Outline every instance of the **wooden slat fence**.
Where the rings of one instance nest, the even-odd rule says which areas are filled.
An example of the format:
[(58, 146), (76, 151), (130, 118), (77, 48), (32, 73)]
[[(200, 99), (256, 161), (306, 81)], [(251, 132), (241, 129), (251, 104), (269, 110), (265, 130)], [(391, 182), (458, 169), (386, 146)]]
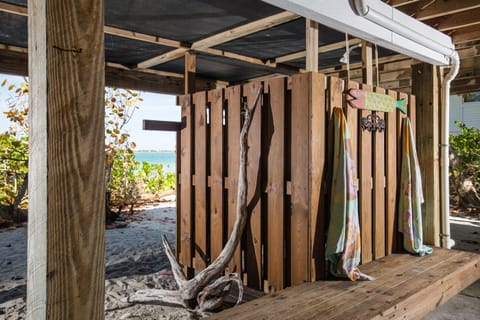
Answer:
[(372, 112), (347, 107), (345, 89), (358, 88), (408, 99), (409, 117), (415, 116), (415, 97), (405, 94), (350, 82), (316, 73), (305, 73), (290, 77), (280, 78), (182, 96), (178, 100), (182, 107), (182, 129), (180, 133), (179, 186), (177, 250), (178, 257), (187, 270), (201, 270), (218, 256), (232, 229), (235, 216), (239, 162), (239, 137), (242, 121), (242, 104), (251, 104), (261, 87), (263, 94), (253, 118), (248, 140), (249, 146), (247, 171), (248, 181), (248, 207), (250, 216), (242, 241), (227, 270), (240, 272), (245, 283), (250, 287), (268, 292), (327, 277), (324, 255), (330, 193), (333, 144), (332, 112), (335, 107), (343, 107), (352, 136), (352, 148), (357, 166), (359, 191), (359, 213), (361, 224), (362, 262), (366, 263), (397, 251), (399, 240), (396, 217), (399, 166), (401, 158), (399, 130), (402, 116), (399, 112), (377, 113), (386, 123), (386, 131), (373, 133), (360, 129), (360, 119)]

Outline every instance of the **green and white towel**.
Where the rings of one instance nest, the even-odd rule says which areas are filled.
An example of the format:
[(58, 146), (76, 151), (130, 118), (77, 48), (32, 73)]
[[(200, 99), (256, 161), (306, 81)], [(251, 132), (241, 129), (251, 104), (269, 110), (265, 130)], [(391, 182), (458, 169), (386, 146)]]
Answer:
[(413, 132), (411, 126), (411, 122), (409, 118), (404, 118), (402, 125), (402, 151), (401, 174), (401, 189), (399, 197), (399, 219), (398, 221), (399, 231), (403, 233), (403, 241), (404, 249), (411, 253), (420, 255), (431, 254), (433, 249), (423, 244), (422, 209), (422, 204), (424, 201), (420, 168), (418, 161)]
[(330, 263), (330, 271), (334, 276), (347, 277), (352, 281), (359, 280), (373, 280), (373, 278), (360, 272), (358, 266), (360, 262), (361, 252), (361, 246), (359, 220), (358, 213), (358, 186), (355, 182), (355, 164), (353, 160), (351, 146), (351, 139), (344, 114), (341, 108), (335, 108), (333, 113), (334, 129), (334, 146), (333, 173), (331, 197), (330, 216), (326, 248), (326, 258)]

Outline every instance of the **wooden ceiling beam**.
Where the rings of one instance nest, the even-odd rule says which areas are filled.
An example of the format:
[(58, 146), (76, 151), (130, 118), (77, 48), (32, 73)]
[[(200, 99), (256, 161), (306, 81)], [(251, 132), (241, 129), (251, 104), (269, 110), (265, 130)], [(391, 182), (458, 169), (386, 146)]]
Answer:
[(386, 3), (393, 7), (399, 7), (413, 3), (420, 1), (421, 0), (382, 0)]
[(5, 12), (18, 15), (24, 16), (28, 16), (28, 12), (26, 7), (24, 7), (8, 3), (0, 1), (0, 12)]
[[(187, 45), (179, 41), (164, 38), (145, 34), (114, 27), (110, 26), (104, 26), (104, 32), (108, 34), (141, 41), (173, 47), (187, 47)], [(28, 8), (0, 1), (0, 11), (23, 16), (28, 16)]]
[[(269, 60), (277, 63), (281, 63), (307, 57), (306, 56), (306, 50), (305, 50), (293, 53), (271, 59)], [(319, 46), (318, 51), (319, 53), (323, 53), (333, 51), (338, 49), (345, 48), (345, 41), (341, 41), (339, 42), (321, 46)], [(361, 39), (352, 39), (350, 40), (349, 41), (349, 46), (357, 45), (357, 44), (361, 43)]]
[(408, 15), (413, 16), (417, 19), (421, 21), (449, 15), (455, 14), (466, 11), (475, 9), (480, 7), (480, 1), (476, 0), (464, 0), (460, 1), (456, 0), (447, 0), (449, 1), (441, 0), (422, 0), (401, 7), (399, 9)]
[(480, 40), (480, 24), (476, 25), (475, 25), (463, 28), (456, 29), (451, 35), (453, 43), (456, 44), (473, 41), (478, 40)]
[[(275, 15), (271, 16), (231, 29), (208, 37), (195, 42), (191, 45), (191, 49), (198, 50), (209, 48), (249, 35), (293, 20), (300, 18), (298, 15), (285, 11)], [(180, 58), (189, 50), (184, 48), (183, 48), (179, 48), (166, 53), (149, 59), (139, 63), (137, 67), (141, 69), (143, 68), (147, 68)]]
[[(105, 26), (104, 29), (105, 34), (108, 34), (121, 37), (139, 41), (172, 47), (176, 49), (166, 54), (165, 58), (169, 60), (173, 58), (182, 57), (193, 45), (179, 41), (142, 33), (109, 26)], [(220, 56), (249, 63), (273, 68), (277, 68), (276, 63), (266, 62), (260, 59), (222, 50), (211, 48), (207, 48), (201, 49), (197, 43), (197, 48), (194, 50), (216, 56)], [(2, 11), (18, 15), (27, 16), (27, 8), (2, 2), (0, 0), (0, 11)], [(292, 73), (293, 71), (284, 70), (284, 73)], [(280, 70), (281, 71), (283, 67), (279, 66)], [(291, 14), (286, 15), (291, 17)], [(147, 68), (146, 70), (151, 70)]]
[[(184, 93), (184, 80), (182, 75), (153, 70), (133, 70), (117, 64), (107, 63), (105, 70), (105, 82), (107, 86), (137, 90), (165, 94), (180, 95)], [(28, 76), (28, 61), (26, 49), (0, 44), (0, 73), (22, 76)], [(214, 89), (219, 81), (196, 77), (196, 87), (199, 90), (207, 90)]]
[(139, 41), (162, 45), (172, 47), (178, 48), (183, 47), (188, 47), (188, 45), (183, 43), (179, 41), (173, 40), (151, 35), (141, 33), (127, 30), (110, 26), (104, 26), (104, 30), (105, 34), (108, 34)]
[(455, 14), (452, 14), (445, 16), (424, 21), (427, 24), (441, 31), (448, 31), (459, 28), (471, 26), (473, 25), (480, 24), (480, 8), (475, 8), (477, 9), (470, 10)]

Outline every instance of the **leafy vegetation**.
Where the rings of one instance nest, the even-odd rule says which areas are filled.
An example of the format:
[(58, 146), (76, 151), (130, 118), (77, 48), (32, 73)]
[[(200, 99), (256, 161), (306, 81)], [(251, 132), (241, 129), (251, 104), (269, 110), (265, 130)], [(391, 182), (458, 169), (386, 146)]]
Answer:
[[(139, 197), (139, 184), (144, 186), (144, 191), (151, 193), (156, 193), (163, 190), (175, 188), (175, 173), (165, 173), (161, 164), (152, 164), (145, 162), (140, 166), (139, 162), (135, 161), (135, 144), (126, 130), (126, 126), (142, 100), (138, 93), (133, 91), (113, 88), (105, 88), (105, 186), (107, 194), (107, 202), (106, 213), (110, 218), (129, 206), (131, 210)], [(5, 212), (11, 213), (17, 210), (19, 206), (27, 207), (26, 197), (28, 174), (28, 85), (26, 81), (18, 85), (8, 83), (5, 79), (0, 85), (6, 88), (9, 93), (5, 115), (11, 124), (7, 131), (0, 134), (0, 226)]]
[(459, 134), (450, 136), (451, 153), (450, 174), (451, 198), (458, 204), (463, 207), (472, 206), (480, 206), (480, 198), (477, 191), (480, 186), (480, 128), (469, 128), (463, 123), (456, 121), (455, 123), (460, 130)]
[(149, 163), (144, 161), (138, 174), (139, 180), (143, 183), (143, 187), (146, 192), (154, 194), (165, 190), (174, 189), (176, 184), (176, 177), (175, 173), (165, 172), (162, 164), (157, 164)]
[(113, 207), (117, 208), (118, 213), (125, 207), (129, 205), (131, 209), (136, 201), (138, 194), (136, 182), (136, 172), (138, 168), (138, 164), (134, 159), (134, 152), (133, 150), (136, 146), (134, 142), (130, 141), (130, 136), (125, 129), (133, 114), (139, 108), (138, 105), (142, 100), (135, 91), (110, 88), (106, 88), (105, 93), (105, 152), (106, 156), (105, 169), (105, 181), (109, 206), (107, 214), (111, 212)]

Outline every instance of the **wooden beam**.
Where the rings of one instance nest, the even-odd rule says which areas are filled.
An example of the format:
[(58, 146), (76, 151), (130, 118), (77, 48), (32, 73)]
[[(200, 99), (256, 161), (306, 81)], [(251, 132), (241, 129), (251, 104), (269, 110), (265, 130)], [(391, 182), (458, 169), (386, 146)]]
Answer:
[(423, 21), (427, 24), (441, 31), (446, 31), (475, 25), (480, 24), (480, 7), (475, 9), (466, 11), (441, 17)]
[[(180, 58), (193, 45), (179, 41), (142, 33), (109, 26), (104, 26), (104, 33), (134, 40), (156, 44), (177, 48), (179, 49), (172, 52), (166, 58), (176, 57)], [(253, 64), (275, 68), (277, 68), (276, 62), (274, 63), (236, 53), (226, 51), (213, 48), (197, 48), (194, 50), (216, 56), (220, 56)], [(0, 0), (0, 11), (27, 16), (27, 8), (2, 2)], [(289, 70), (278, 65), (279, 71), (285, 74), (289, 74), (298, 73), (298, 70)]]
[[(271, 59), (273, 61), (277, 63), (281, 63), (298, 59), (306, 57), (307, 52), (304, 50), (297, 52), (293, 53)], [(321, 46), (318, 49), (318, 53), (323, 53), (332, 51), (346, 47), (345, 46), (345, 41), (342, 41), (330, 44)], [(361, 39), (350, 39), (349, 41), (349, 45), (352, 46), (361, 43)]]
[(263, 30), (272, 28), (278, 25), (286, 23), (300, 18), (299, 15), (286, 11), (280, 13), (249, 23), (214, 35), (201, 40), (197, 41), (192, 44), (192, 49), (197, 49), (213, 47), (218, 45), (224, 43), (258, 32)]
[(165, 121), (153, 120), (143, 120), (142, 127), (143, 130), (160, 131), (164, 131), (177, 132), (182, 129), (182, 123), (180, 122)]
[(180, 47), (189, 47), (186, 45), (179, 41), (164, 38), (160, 37), (127, 30), (109, 26), (104, 26), (104, 33), (130, 39), (162, 45), (166, 46), (179, 48)]
[(453, 33), (452, 36), (452, 40), (454, 44), (456, 44), (473, 41), (476, 40), (480, 40), (480, 25), (474, 25), (468, 27), (456, 29)]
[(455, 14), (466, 11), (472, 10), (480, 7), (480, 3), (478, 0), (446, 1), (442, 1), (422, 0), (402, 7), (399, 9), (408, 15), (414, 16), (418, 20), (422, 21), (439, 17), (449, 15)]
[(417, 123), (416, 130), (417, 133), (416, 138), (419, 162), (421, 168), (424, 197), (425, 201), (422, 207), (423, 231), (425, 244), (440, 246), (440, 212), (439, 145), (439, 84), (436, 67), (426, 63), (421, 63), (412, 66), (412, 92), (416, 97), (416, 119)]
[[(132, 70), (123, 66), (115, 64), (107, 63), (105, 69), (105, 83), (107, 86), (131, 89), (164, 94), (170, 94), (179, 95), (184, 93), (184, 84), (183, 75), (179, 74), (171, 74), (159, 71), (147, 69), (145, 70)], [(13, 47), (0, 44), (0, 73), (3, 73), (22, 76), (28, 76), (27, 52), (25, 48)], [(218, 82), (214, 80), (197, 77), (195, 86), (199, 90), (207, 90), (215, 88)]]
[[(192, 44), (191, 49), (199, 50), (212, 47), (261, 31), (299, 18), (298, 15), (286, 11), (275, 15), (262, 19), (234, 28), (197, 41)], [(137, 68), (147, 68), (180, 58), (189, 50), (185, 48), (180, 48), (149, 59), (139, 63)]]
[(0, 12), (5, 12), (18, 15), (27, 16), (28, 16), (28, 12), (26, 7), (16, 5), (0, 1)]
[(319, 39), (318, 30), (318, 23), (315, 22), (309, 19), (306, 19), (306, 37), (305, 35), (306, 41), (306, 71), (318, 72), (318, 37)]
[(363, 69), (362, 76), (362, 82), (366, 84), (373, 85), (373, 72), (372, 51), (372, 44), (366, 41), (362, 41), (362, 71)]
[(29, 15), (30, 115), (29, 148), (30, 152), (29, 173), (28, 279), (27, 286), (27, 319), (104, 319), (105, 265), (105, 212), (104, 95), (104, 0), (63, 1), (61, 6), (54, 0), (29, 0), (29, 6), (35, 8)]
[(386, 3), (393, 7), (398, 7), (413, 3), (420, 1), (418, 0), (382, 0)]
[(19, 48), (24, 49), (23, 51), (17, 50), (11, 50), (10, 46), (0, 45), (0, 73), (10, 74), (15, 75), (23, 76), (27, 76), (28, 72), (27, 53), (25, 48)]
[(194, 93), (196, 90), (195, 84), (196, 80), (196, 55), (189, 52), (188, 51), (185, 55), (184, 80), (184, 94), (186, 95), (192, 93)]

